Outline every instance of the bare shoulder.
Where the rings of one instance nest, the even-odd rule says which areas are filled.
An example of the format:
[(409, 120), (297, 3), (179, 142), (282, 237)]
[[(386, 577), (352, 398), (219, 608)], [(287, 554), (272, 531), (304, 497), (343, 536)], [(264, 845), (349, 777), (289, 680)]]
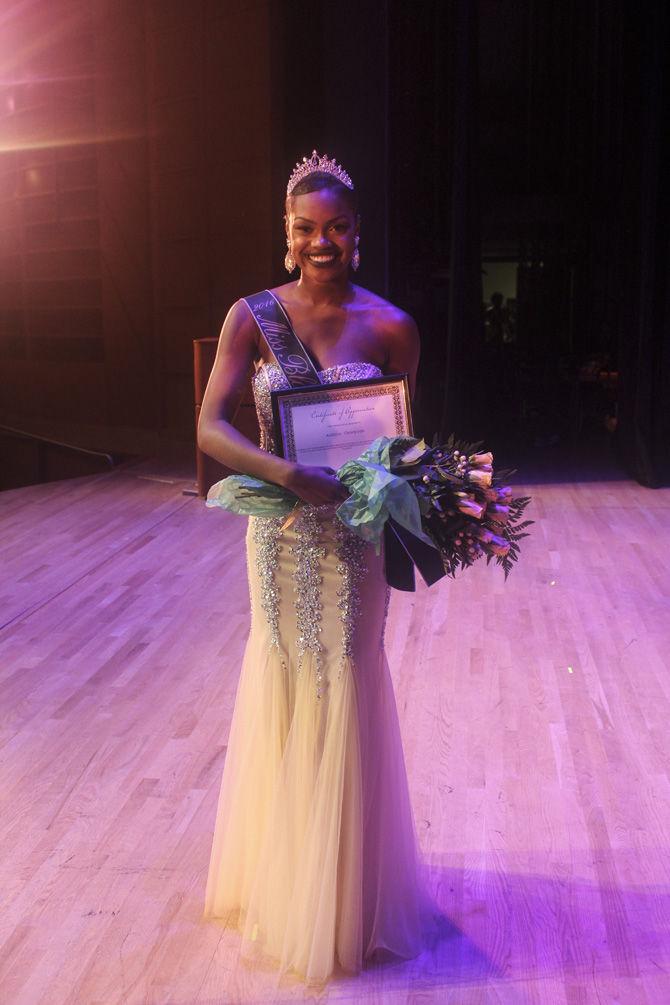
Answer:
[(275, 287), (269, 287), (269, 291), (280, 299), (290, 301), (297, 286), (297, 280), (293, 280)]
[(389, 304), (388, 327), (390, 334), (398, 338), (406, 339), (411, 341), (418, 340), (419, 336), (418, 329), (415, 320), (411, 315), (395, 305)]
[(240, 298), (233, 303), (229, 309), (223, 323), (220, 335), (219, 344), (221, 349), (226, 348), (233, 349), (243, 346), (248, 347), (257, 345), (257, 325), (244, 299)]
[(238, 326), (252, 320), (251, 314), (244, 298), (240, 298), (233, 302), (226, 316), (226, 321), (230, 321)]
[(378, 315), (383, 322), (392, 326), (415, 325), (413, 318), (406, 312), (380, 295), (361, 287), (355, 287), (355, 304), (358, 309), (365, 309)]
[(379, 332), (389, 339), (413, 342), (419, 339), (418, 329), (415, 321), (411, 315), (394, 304), (377, 294), (360, 287), (356, 287), (356, 297), (359, 304), (370, 316)]
[(413, 395), (420, 352), (420, 340), (417, 326), (411, 315), (384, 298), (367, 290), (357, 288), (357, 300), (365, 314), (368, 325), (373, 332), (385, 360), (384, 372), (408, 372), (410, 376), (410, 388)]

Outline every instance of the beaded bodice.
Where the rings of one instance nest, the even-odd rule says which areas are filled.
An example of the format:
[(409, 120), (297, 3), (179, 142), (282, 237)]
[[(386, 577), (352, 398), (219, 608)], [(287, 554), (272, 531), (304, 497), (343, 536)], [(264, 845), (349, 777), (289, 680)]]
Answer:
[[(260, 447), (274, 453), (275, 445), (271, 398), (270, 394), (272, 390), (286, 389), (290, 386), (277, 363), (262, 363), (253, 375), (252, 384), (256, 409), (260, 430)], [(365, 379), (380, 376), (382, 372), (375, 364), (362, 361), (356, 361), (334, 365), (318, 372), (323, 383), (335, 383), (340, 381)]]

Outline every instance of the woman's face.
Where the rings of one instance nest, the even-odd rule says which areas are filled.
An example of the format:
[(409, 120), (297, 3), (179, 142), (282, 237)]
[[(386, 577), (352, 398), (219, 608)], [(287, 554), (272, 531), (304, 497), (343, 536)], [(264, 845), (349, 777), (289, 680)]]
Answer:
[(286, 218), (286, 232), (295, 261), (305, 276), (318, 281), (331, 281), (346, 272), (356, 246), (355, 239), (359, 230), (358, 218), (342, 195), (331, 189), (324, 189), (296, 196), (289, 200)]

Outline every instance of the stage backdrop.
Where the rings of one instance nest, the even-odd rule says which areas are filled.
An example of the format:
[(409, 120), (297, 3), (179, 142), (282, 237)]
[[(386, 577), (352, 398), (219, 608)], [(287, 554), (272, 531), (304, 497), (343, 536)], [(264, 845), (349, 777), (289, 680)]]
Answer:
[[(28, 0), (3, 7), (0, 41), (2, 138), (0, 152), (0, 421), (103, 450), (141, 452), (193, 440), (193, 339), (217, 335), (228, 307), (239, 296), (284, 279), (282, 208), (285, 180), (295, 160), (314, 146), (338, 157), (356, 180), (362, 207), (361, 269), (356, 279), (409, 310), (419, 322), (423, 347), (416, 406), (417, 427), (428, 435), (453, 429), (498, 448), (506, 430), (513, 460), (520, 444), (569, 443), (594, 431), (582, 428), (577, 397), (580, 371), (595, 365), (617, 375), (610, 440), (628, 472), (648, 486), (670, 483), (670, 310), (668, 304), (668, 8), (662, 2), (645, 5), (646, 16), (622, 0), (574, 0), (548, 5), (478, 1), (339, 0), (337, 4), (274, 0), (111, 3), (106, 0)], [(516, 342), (505, 369), (484, 343), (481, 273), (488, 261), (516, 268)]]

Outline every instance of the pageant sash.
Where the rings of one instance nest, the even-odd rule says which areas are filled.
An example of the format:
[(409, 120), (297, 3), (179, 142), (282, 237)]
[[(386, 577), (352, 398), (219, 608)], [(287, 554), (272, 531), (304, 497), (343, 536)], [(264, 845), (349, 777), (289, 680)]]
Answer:
[(289, 384), (292, 388), (319, 385), (321, 381), (318, 372), (310, 359), (304, 346), (294, 331), (291, 322), (279, 300), (267, 289), (256, 294), (243, 298), (247, 305)]

